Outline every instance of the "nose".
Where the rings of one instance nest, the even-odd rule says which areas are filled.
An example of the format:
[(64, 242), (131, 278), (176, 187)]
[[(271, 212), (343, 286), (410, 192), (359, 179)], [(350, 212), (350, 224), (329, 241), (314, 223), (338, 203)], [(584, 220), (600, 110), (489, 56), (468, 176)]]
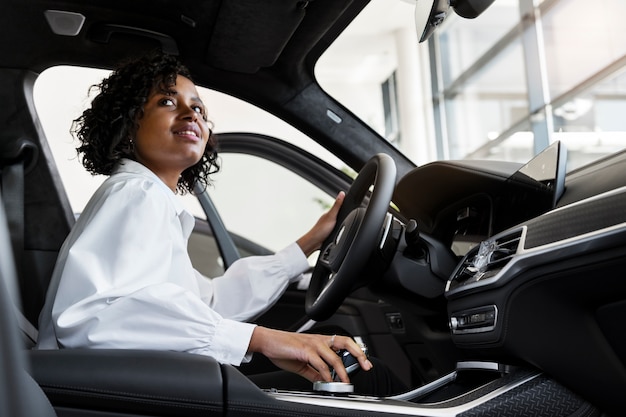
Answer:
[(192, 105), (185, 104), (181, 109), (181, 118), (193, 121), (198, 121), (199, 115), (200, 117), (199, 113), (194, 110)]

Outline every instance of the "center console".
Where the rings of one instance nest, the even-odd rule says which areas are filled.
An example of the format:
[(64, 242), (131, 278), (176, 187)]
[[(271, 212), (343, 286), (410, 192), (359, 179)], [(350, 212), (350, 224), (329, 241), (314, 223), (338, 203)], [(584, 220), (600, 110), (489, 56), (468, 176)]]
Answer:
[[(593, 415), (594, 408), (551, 379), (536, 370), (508, 366), (492, 362), (460, 362), (454, 372), (417, 389), (391, 397), (374, 397), (337, 392), (261, 390), (233, 366), (220, 364), (208, 357), (175, 352), (128, 351), (118, 350), (67, 350), (29, 351), (32, 375), (43, 389), (55, 408), (58, 417), (183, 416), (221, 416), (238, 417), (279, 416), (341, 416), (346, 417), (369, 416), (493, 416), (548, 415), (552, 416)], [(521, 409), (530, 414), (520, 414)]]
[(562, 386), (536, 370), (513, 367), (491, 362), (459, 362), (454, 372), (417, 389), (395, 396), (383, 398), (367, 396), (266, 390), (267, 395), (278, 403), (283, 412), (299, 408), (303, 412), (308, 409), (311, 413), (305, 415), (334, 415), (340, 411), (341, 415), (363, 416), (367, 414), (397, 416), (470, 416), (493, 415), (502, 416), (539, 415), (562, 416), (585, 415), (594, 415), (594, 408)]

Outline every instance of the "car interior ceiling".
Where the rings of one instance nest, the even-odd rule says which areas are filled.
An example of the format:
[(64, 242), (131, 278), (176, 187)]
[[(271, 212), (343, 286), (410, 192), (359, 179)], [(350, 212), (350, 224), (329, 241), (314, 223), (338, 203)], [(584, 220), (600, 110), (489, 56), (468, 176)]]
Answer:
[[(9, 68), (27, 68), (38, 72), (59, 62), (60, 57), (65, 57), (63, 64), (111, 68), (128, 58), (128, 51), (160, 49), (176, 52), (192, 72), (196, 83), (242, 98), (291, 122), (305, 133), (318, 138), (323, 145), (333, 147), (339, 157), (358, 170), (370, 156), (366, 151), (361, 155), (331, 133), (340, 130), (349, 138), (359, 131), (358, 141), (377, 142), (377, 135), (364, 125), (354, 126), (346, 116), (346, 125), (331, 123), (325, 113), (311, 112), (311, 99), (319, 102), (321, 107), (331, 109), (341, 117), (348, 111), (323, 93), (314, 81), (313, 64), (331, 42), (360, 11), (367, 4), (367, 0), (316, 1), (276, 0), (259, 3), (243, 0), (206, 1), (193, 3), (177, 2), (165, 8), (151, 8), (152, 2), (125, 2), (115, 11), (105, 2), (68, 2), (67, 8), (86, 17), (85, 26), (78, 36), (50, 36), (51, 27), (43, 17), (47, 4), (31, 6), (13, 0), (0, 6), (20, 10), (10, 24), (17, 28), (29, 26), (30, 36), (24, 36), (21, 48), (43, 50), (37, 54), (14, 54), (8, 45), (0, 47)], [(389, 143), (384, 150), (397, 160), (399, 172), (406, 172), (414, 166)], [(141, 18), (141, 27), (126, 24), (129, 17), (135, 22)], [(231, 47), (234, 41), (241, 43), (239, 48)], [(143, 9), (152, 9), (150, 14), (143, 13)], [(168, 34), (163, 34), (163, 28), (167, 28)]]

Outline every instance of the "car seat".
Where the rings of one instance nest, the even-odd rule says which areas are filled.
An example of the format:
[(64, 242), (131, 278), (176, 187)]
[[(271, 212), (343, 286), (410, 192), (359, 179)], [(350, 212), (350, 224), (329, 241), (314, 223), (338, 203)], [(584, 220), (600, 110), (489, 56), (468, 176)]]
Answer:
[(25, 417), (39, 416), (44, 417), (51, 417), (56, 415), (54, 409), (41, 389), (26, 371), (27, 364), (22, 346), (20, 342), (20, 336), (15, 313), (18, 308), (17, 286), (13, 254), (9, 238), (4, 207), (0, 198), (0, 331), (3, 335), (0, 339), (0, 366), (2, 370), (0, 374), (0, 416)]

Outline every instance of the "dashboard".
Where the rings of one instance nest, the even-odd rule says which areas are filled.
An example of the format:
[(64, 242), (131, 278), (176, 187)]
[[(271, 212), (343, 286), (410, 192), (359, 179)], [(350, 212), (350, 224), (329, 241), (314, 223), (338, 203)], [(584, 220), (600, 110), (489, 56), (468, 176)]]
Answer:
[[(417, 168), (400, 181), (393, 199), (403, 215), (416, 219), (422, 232), (432, 237), (455, 254), (460, 261), (447, 278), (443, 292), (453, 343), (470, 359), (529, 365), (547, 373), (566, 386), (607, 410), (623, 410), (626, 385), (626, 347), (623, 336), (623, 319), (626, 315), (626, 282), (623, 278), (626, 262), (626, 153), (621, 152), (565, 175), (562, 149), (551, 149), (551, 159), (557, 163), (546, 164), (536, 159), (528, 164), (459, 162), (438, 162)], [(549, 170), (554, 176), (537, 175), (531, 180), (529, 165)], [(441, 250), (429, 252), (431, 265), (439, 256), (446, 256)]]
[(564, 192), (566, 155), (565, 147), (556, 142), (525, 164), (487, 161), (455, 161), (437, 162), (417, 168), (402, 178), (397, 187), (393, 199), (405, 216), (417, 220), (421, 231), (431, 235), (445, 244), (458, 256), (463, 256), (476, 245), (494, 234), (553, 209)]

